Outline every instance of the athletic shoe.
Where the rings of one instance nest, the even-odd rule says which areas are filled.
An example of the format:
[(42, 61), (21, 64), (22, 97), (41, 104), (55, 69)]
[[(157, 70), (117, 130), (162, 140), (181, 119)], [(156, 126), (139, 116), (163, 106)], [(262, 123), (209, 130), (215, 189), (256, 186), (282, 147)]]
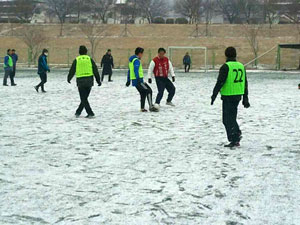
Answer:
[(11, 86), (17, 86), (17, 84), (11, 84)]
[(229, 143), (229, 144), (224, 146), (224, 147), (229, 148), (240, 147), (240, 143), (238, 142), (233, 142)]
[(77, 118), (81, 117), (79, 116), (81, 115), (76, 113), (75, 116)]
[(35, 88), (36, 92), (39, 92), (38, 88), (39, 89), (37, 86), (34, 86), (34, 90)]
[(167, 102), (166, 105), (170, 106), (175, 107), (175, 106), (176, 105), (171, 102)]
[(109, 80), (108, 82), (113, 82), (113, 80)]
[(158, 110), (157, 108), (153, 106), (151, 107), (150, 108), (150, 112), (159, 112), (159, 108)]
[(145, 109), (141, 109), (141, 112), (147, 112), (149, 111)]
[(9, 86), (7, 84), (3, 84), (3, 86)]
[(47, 93), (47, 91), (43, 90), (42, 89), (42, 93)]
[(95, 118), (95, 115), (88, 115), (84, 118), (91, 119)]

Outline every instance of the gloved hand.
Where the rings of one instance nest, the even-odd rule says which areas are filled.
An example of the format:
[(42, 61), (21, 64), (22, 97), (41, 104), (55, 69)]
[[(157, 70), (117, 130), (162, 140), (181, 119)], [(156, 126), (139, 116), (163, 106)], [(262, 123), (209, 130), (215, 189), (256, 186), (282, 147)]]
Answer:
[(152, 83), (152, 79), (150, 77), (148, 80), (149, 85), (150, 84)]
[(50, 69), (46, 70), (50, 73)]
[(172, 77), (172, 81), (175, 82), (175, 77)]
[(211, 98), (211, 105), (213, 105), (217, 96), (214, 96), (214, 94)]
[(243, 99), (243, 104), (245, 108), (250, 108), (250, 104), (248, 99)]
[(126, 83), (126, 87), (129, 87), (130, 85), (130, 81), (127, 81)]
[(100, 81), (98, 84), (99, 88), (102, 84)]

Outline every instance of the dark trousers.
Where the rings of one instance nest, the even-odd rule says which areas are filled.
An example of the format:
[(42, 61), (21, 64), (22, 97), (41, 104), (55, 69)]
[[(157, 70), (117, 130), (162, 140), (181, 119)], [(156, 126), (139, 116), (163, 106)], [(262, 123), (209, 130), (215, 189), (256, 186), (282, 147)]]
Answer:
[(185, 64), (185, 72), (189, 72), (190, 68), (190, 64)]
[(103, 72), (105, 71), (103, 70), (101, 78), (101, 82), (102, 81), (104, 80), (104, 76), (107, 75), (109, 76), (108, 82), (109, 81), (113, 80), (112, 79), (112, 71), (110, 71), (107, 73)]
[(92, 87), (78, 87), (80, 97), (81, 101), (81, 102), (77, 110), (76, 111), (76, 115), (80, 115), (82, 113), (83, 109), (85, 109), (88, 115), (94, 115), (94, 112), (92, 110), (88, 101), (88, 98), (90, 94)]
[(15, 84), (14, 83), (14, 81), (13, 70), (11, 69), (7, 69), (3, 70), (5, 71), (3, 82), (3, 85), (7, 85), (7, 81), (8, 77), (10, 77), (11, 85)]
[(223, 123), (225, 127), (227, 134), (227, 135), (229, 142), (238, 142), (240, 141), (241, 131), (237, 122), (237, 120), (238, 106), (240, 101), (238, 100), (223, 99)]
[(136, 87), (139, 93), (140, 93), (141, 99), (141, 109), (144, 109), (145, 108), (145, 104), (146, 98), (147, 98), (149, 105), (149, 107), (152, 107), (153, 103), (152, 102), (152, 90), (148, 84), (144, 83), (139, 83)]
[(47, 83), (47, 73), (41, 73), (39, 74), (41, 81), (37, 86), (37, 88), (41, 87), (42, 91), (45, 91), (44, 86), (45, 83)]
[(169, 93), (168, 97), (167, 102), (171, 102), (175, 94), (176, 89), (172, 82), (168, 79), (170, 78), (158, 77), (156, 77), (156, 82), (158, 90), (158, 94), (156, 100), (156, 104), (160, 104), (161, 101), (163, 97), (165, 89), (167, 89), (168, 93)]

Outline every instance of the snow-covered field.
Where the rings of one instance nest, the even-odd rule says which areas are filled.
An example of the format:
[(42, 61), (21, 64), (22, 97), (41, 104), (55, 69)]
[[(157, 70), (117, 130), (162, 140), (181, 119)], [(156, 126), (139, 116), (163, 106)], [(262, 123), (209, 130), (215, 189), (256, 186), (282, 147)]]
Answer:
[[(210, 96), (216, 80), (217, 73), (199, 74), (177, 74), (177, 94), (174, 100), (177, 108), (171, 108), (164, 105), (159, 113), (139, 113), (139, 97), (135, 88), (125, 88), (125, 77), (120, 73), (113, 78), (115, 82), (98, 87), (94, 87), (90, 99), (90, 103), (97, 116), (93, 121), (83, 118), (76, 119), (73, 115), (79, 102), (75, 81), (70, 86), (66, 81), (66, 72), (57, 72), (49, 74), (49, 80), (46, 86), (47, 94), (37, 94), (32, 87), (40, 81), (35, 73), (23, 72), (17, 79), (18, 87), (0, 87), (1, 105), (0, 122), (0, 224), (68, 224), (84, 225), (88, 224), (123, 225), (181, 224), (222, 225), (300, 225), (300, 92), (297, 88), (300, 78), (300, 74), (278, 73), (249, 73), (250, 97), (251, 108), (247, 110), (240, 106), (239, 119), (244, 136), (241, 148), (234, 150), (224, 149), (222, 145), (228, 141), (221, 121), (221, 101), (217, 100), (215, 106), (210, 106)], [(152, 84), (155, 95), (156, 87)]]

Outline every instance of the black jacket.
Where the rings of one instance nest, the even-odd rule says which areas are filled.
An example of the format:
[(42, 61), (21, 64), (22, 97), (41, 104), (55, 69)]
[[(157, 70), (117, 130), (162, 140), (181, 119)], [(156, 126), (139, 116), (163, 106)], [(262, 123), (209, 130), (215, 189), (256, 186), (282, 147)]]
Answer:
[[(225, 83), (227, 79), (229, 71), (229, 68), (227, 64), (224, 64), (220, 69), (218, 78), (217, 82), (213, 91), (213, 96), (216, 97)], [(243, 96), (243, 101), (248, 102), (248, 85), (247, 76), (245, 73), (245, 93)], [(232, 96), (222, 96), (221, 98), (222, 100), (226, 99), (236, 101), (234, 100), (240, 101), (242, 96), (243, 95), (236, 95)], [(228, 59), (227, 62), (234, 61), (236, 61), (235, 57), (234, 59)]]
[(103, 66), (103, 70), (104, 74), (108, 73), (107, 74), (111, 73), (113, 66), (114, 68), (114, 63), (113, 56), (108, 54), (105, 54), (102, 59), (101, 62), (101, 69)]
[[(77, 78), (77, 86), (80, 87), (92, 87), (94, 84), (94, 78), (95, 76), (96, 81), (99, 85), (101, 84), (99, 72), (97, 66), (92, 58), (91, 61), (92, 63), (94, 76), (88, 77)], [(68, 76), (68, 82), (70, 82), (76, 73), (77, 60), (75, 59), (70, 69)]]

